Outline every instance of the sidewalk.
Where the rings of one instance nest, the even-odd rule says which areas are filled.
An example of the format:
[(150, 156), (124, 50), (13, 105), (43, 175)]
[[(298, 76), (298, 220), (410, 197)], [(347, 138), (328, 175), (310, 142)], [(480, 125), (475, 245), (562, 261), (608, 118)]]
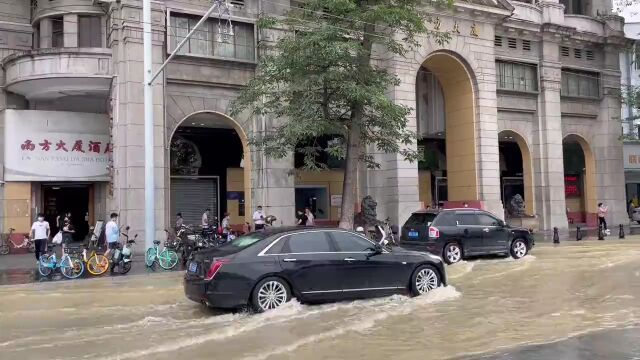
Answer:
[[(12, 254), (0, 256), (0, 285), (5, 285), (22, 284), (35, 282), (48, 281), (68, 280), (57, 270), (49, 276), (44, 279), (37, 270), (35, 256), (32, 252), (27, 254)], [(181, 262), (172, 270), (164, 270), (157, 265), (152, 269), (147, 267), (144, 262), (144, 254), (135, 254), (133, 258), (133, 263), (130, 272), (126, 275), (115, 274), (111, 276), (109, 272), (97, 277), (123, 276), (146, 274), (154, 274), (180, 271), (184, 271)], [(91, 278), (97, 278), (91, 275), (85, 270), (84, 276), (74, 280), (79, 280)]]

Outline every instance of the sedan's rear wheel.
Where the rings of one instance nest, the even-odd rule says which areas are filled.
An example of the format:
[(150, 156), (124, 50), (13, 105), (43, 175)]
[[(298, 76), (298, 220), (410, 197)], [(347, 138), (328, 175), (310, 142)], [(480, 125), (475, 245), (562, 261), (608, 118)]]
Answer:
[(291, 292), (287, 283), (282, 279), (275, 277), (268, 277), (259, 282), (257, 286), (254, 289), (252, 295), (252, 305), (257, 312), (263, 312), (280, 307), (291, 299)]
[(515, 239), (512, 243), (510, 252), (512, 257), (515, 259), (519, 259), (525, 256), (526, 256), (527, 252), (528, 252), (527, 245), (524, 240), (520, 239)]
[(462, 258), (462, 250), (458, 243), (450, 243), (445, 246), (444, 251), (444, 259), (447, 264), (451, 264), (459, 262)]
[(440, 286), (441, 284), (441, 279), (439, 273), (433, 266), (429, 265), (422, 265), (415, 270), (412, 276), (411, 281), (411, 291), (414, 296), (418, 296), (428, 292)]

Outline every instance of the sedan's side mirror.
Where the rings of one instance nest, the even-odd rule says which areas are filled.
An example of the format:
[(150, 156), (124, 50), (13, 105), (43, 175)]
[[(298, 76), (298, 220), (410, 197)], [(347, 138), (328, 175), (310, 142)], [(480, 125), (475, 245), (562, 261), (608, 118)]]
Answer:
[(383, 253), (383, 246), (379, 244), (374, 244), (374, 246), (368, 249), (371, 251), (367, 254), (367, 258), (369, 258)]

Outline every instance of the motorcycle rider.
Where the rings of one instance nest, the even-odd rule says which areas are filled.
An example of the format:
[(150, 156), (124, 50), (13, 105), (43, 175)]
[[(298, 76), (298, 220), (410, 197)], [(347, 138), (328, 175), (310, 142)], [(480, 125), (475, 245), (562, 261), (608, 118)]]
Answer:
[(229, 212), (225, 212), (221, 223), (222, 231), (222, 235), (223, 239), (228, 240), (229, 240), (229, 235), (231, 230), (230, 225), (230, 214)]

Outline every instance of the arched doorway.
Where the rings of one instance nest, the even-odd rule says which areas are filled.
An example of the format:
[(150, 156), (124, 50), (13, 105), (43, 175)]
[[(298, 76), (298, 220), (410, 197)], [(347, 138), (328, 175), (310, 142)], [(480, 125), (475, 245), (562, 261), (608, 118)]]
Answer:
[(597, 201), (595, 171), (595, 159), (587, 140), (580, 136), (575, 134), (569, 134), (563, 140), (563, 152), (565, 184), (565, 198), (569, 223), (585, 223), (589, 226), (595, 226), (597, 223), (596, 213), (597, 209)]
[(209, 111), (204, 111), (191, 114), (183, 119), (174, 129), (169, 143), (170, 201), (171, 218), (178, 212), (182, 213), (186, 224), (199, 224), (202, 214), (207, 207), (211, 210), (211, 215), (221, 219), (225, 211), (230, 213), (231, 225), (239, 230), (245, 221), (250, 223), (251, 213), (251, 158), (246, 134), (237, 122), (223, 114)]
[(421, 138), (418, 143), (419, 150), (423, 155), (419, 165), (419, 189), (420, 199), (425, 205), (444, 206), (459, 206), (466, 202), (472, 205), (479, 200), (476, 151), (476, 133), (475, 122), (476, 116), (473, 79), (467, 65), (456, 55), (447, 51), (436, 51), (428, 56), (418, 71), (416, 84), (417, 122), (418, 133)]
[[(533, 176), (530, 149), (524, 138), (519, 134), (511, 130), (504, 130), (499, 133), (499, 150), (501, 197), (507, 218), (520, 217), (523, 215), (531, 216), (535, 214), (535, 210), (533, 188)], [(524, 200), (524, 212), (520, 207), (520, 200)]]

